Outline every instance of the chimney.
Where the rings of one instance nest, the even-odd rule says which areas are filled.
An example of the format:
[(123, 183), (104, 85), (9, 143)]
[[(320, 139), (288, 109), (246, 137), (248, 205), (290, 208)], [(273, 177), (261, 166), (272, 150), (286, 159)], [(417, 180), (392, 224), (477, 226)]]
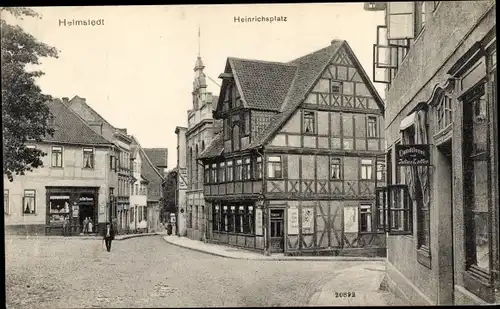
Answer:
[(67, 97), (62, 97), (62, 100), (65, 105), (68, 105), (69, 101), (69, 98)]

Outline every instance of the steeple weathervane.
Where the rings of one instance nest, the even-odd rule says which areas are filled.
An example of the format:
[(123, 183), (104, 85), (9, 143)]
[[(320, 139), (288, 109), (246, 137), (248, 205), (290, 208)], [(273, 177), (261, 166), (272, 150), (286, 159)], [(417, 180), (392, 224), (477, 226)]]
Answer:
[(201, 41), (201, 29), (199, 24), (198, 26), (198, 57), (200, 57)]

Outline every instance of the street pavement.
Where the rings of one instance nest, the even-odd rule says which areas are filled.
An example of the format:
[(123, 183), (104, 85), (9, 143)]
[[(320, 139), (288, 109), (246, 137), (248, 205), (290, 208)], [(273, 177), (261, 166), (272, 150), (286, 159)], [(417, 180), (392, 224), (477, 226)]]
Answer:
[[(372, 275), (380, 273), (383, 262), (377, 261), (307, 261), (247, 260), (226, 258), (207, 254), (173, 245), (164, 241), (163, 236), (157, 235), (112, 242), (112, 252), (107, 253), (100, 239), (65, 238), (61, 239), (39, 238), (35, 239), (5, 238), (6, 278), (6, 308), (98, 308), (177, 307), (294, 306), (323, 305), (325, 301), (330, 305), (345, 305), (345, 301), (327, 294), (338, 292), (349, 292), (345, 289), (357, 289), (356, 296), (367, 301), (373, 300), (373, 295), (367, 298), (362, 296), (376, 288), (376, 282), (366, 277), (357, 279), (356, 271), (370, 271)], [(360, 279), (367, 280), (366, 286), (359, 280), (357, 286), (348, 286), (341, 282)], [(335, 280), (346, 288), (333, 291)]]

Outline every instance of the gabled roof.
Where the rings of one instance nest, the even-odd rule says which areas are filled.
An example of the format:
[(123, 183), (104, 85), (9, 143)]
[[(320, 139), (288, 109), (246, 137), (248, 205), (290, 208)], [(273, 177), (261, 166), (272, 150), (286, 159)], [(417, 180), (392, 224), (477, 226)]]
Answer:
[(287, 93), (291, 83), (296, 73), (297, 67), (289, 64), (276, 62), (243, 59), (230, 57), (228, 60), (240, 94), (243, 99), (243, 103), (246, 108), (279, 111)]
[(113, 145), (113, 144), (97, 133), (79, 116), (68, 107), (59, 99), (55, 99), (46, 103), (54, 119), (54, 127), (55, 131), (53, 136), (46, 136), (43, 141), (52, 142), (57, 142), (69, 144), (90, 145)]
[(142, 150), (144, 150), (148, 157), (154, 165), (156, 167), (167, 167), (168, 165), (168, 149), (166, 148), (145, 148)]
[(80, 101), (83, 102), (88, 109), (97, 120), (97, 121), (102, 122), (107, 124), (113, 128), (116, 128), (112, 125), (96, 111), (88, 104), (86, 103), (86, 99), (84, 98), (82, 98), (77, 95), (75, 95), (70, 101), (69, 99), (68, 105), (69, 105), (73, 104), (75, 99)]
[[(269, 122), (268, 126), (260, 133), (255, 138), (249, 146), (249, 148), (259, 147), (266, 143), (287, 121), (305, 99), (339, 50), (344, 46), (349, 57), (357, 67), (361, 77), (380, 109), (384, 112), (384, 103), (361, 65), (346, 41), (342, 40), (333, 40), (329, 46), (316, 51), (286, 63), (239, 59), (230, 57), (226, 63), (225, 74), (232, 75), (246, 107), (254, 109), (263, 109), (276, 112)], [(204, 158), (220, 155), (224, 148), (224, 141), (221, 133), (214, 138), (212, 142), (199, 157)], [(224, 90), (222, 86), (221, 91), (221, 98)]]

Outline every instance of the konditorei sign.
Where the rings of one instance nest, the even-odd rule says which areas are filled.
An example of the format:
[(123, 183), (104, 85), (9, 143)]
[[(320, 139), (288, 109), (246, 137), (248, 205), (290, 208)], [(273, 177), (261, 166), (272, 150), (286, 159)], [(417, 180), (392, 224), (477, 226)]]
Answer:
[(414, 144), (412, 145), (396, 145), (396, 164), (400, 166), (430, 166), (430, 146), (427, 144)]

